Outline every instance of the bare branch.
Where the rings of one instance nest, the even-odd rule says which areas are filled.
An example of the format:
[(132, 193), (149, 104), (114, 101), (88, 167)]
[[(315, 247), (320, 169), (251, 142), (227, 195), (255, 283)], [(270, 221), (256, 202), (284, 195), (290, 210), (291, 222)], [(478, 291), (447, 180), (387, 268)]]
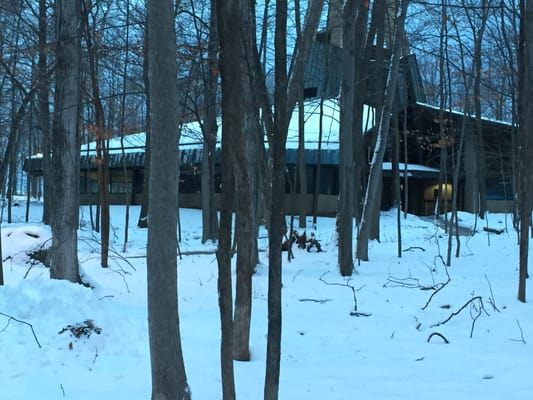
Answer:
[(5, 331), (9, 325), (11, 320), (26, 325), (30, 328), (34, 338), (39, 348), (43, 348), (42, 347), (39, 341), (33, 328), (32, 324), (22, 320), (20, 320), (10, 315), (0, 312), (0, 315), (5, 317), (9, 319), (8, 320), (6, 326), (2, 329), (0, 331), (1, 332)]
[(438, 332), (434, 332), (430, 334), (427, 340), (428, 344), (431, 341), (432, 337), (436, 336), (441, 338), (445, 344), (449, 344), (450, 343), (446, 337), (440, 333)]
[(363, 316), (367, 317), (372, 315), (371, 313), (367, 313), (359, 312), (358, 310), (356, 292), (357, 291), (364, 287), (363, 285), (360, 289), (355, 289), (355, 287), (351, 285), (350, 284), (351, 278), (349, 278), (343, 283), (329, 282), (323, 279), (323, 277), (330, 271), (326, 271), (321, 275), (319, 279), (324, 283), (327, 285), (346, 287), (350, 288), (353, 294), (354, 306), (354, 310), (349, 314), (352, 316)]
[(451, 280), (451, 279), (449, 275), (447, 267), (445, 266), (444, 268), (446, 272), (447, 277), (447, 281), (443, 283), (440, 283), (436, 285), (436, 289), (431, 295), (424, 306), (423, 305), (422, 310), (425, 310), (428, 306), (435, 295), (447, 285)]
[(518, 319), (516, 319), (516, 322), (520, 332), (521, 339), (510, 339), (514, 341), (519, 341), (525, 344), (527, 344), (525, 340), (523, 331)]
[(494, 295), (492, 289), (491, 284), (486, 274), (485, 273), (485, 278), (487, 281), (489, 288), (490, 292), (490, 296), (488, 300), (488, 301), (492, 306), (495, 311), (500, 312), (500, 311), (497, 307), (495, 302)]
[(444, 320), (438, 323), (431, 325), (431, 327), (435, 327), (443, 325), (450, 321), (453, 317), (459, 315), (467, 306), (471, 305), (470, 311), (472, 320), (472, 324), (470, 333), (470, 337), (472, 337), (475, 323), (484, 311), (488, 315), (485, 309), (483, 304), (483, 300), (481, 296), (475, 296), (468, 301), (456, 311), (450, 314), (450, 316)]

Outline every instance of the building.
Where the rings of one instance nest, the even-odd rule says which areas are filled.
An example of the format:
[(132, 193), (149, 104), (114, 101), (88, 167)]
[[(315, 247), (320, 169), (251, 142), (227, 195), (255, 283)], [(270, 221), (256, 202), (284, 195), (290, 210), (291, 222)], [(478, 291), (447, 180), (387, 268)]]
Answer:
[[(305, 71), (305, 156), (308, 194), (306, 198), (306, 207), (310, 214), (318, 173), (318, 214), (331, 215), (336, 214), (339, 177), (339, 143), (338, 139), (339, 113), (338, 95), (340, 86), (340, 75), (339, 66), (340, 48), (326, 44), (323, 34), (319, 34), (311, 48), (309, 60)], [(394, 111), (401, 130), (409, 133), (400, 138), (406, 141), (407, 154), (401, 154), (400, 161), (408, 163), (399, 165), (402, 177), (407, 170), (408, 189), (408, 212), (420, 215), (434, 214), (439, 181), (442, 177), (446, 190), (446, 200), (450, 200), (453, 191), (457, 191), (459, 208), (471, 211), (464, 201), (464, 169), (460, 175), (459, 187), (455, 188), (451, 185), (452, 168), (450, 164), (441, 175), (439, 152), (425, 144), (438, 139), (440, 110), (425, 103), (424, 92), (416, 57), (411, 55), (402, 58)], [(512, 191), (510, 185), (510, 153), (512, 126), (503, 122), (481, 119), (486, 155), (486, 183), (488, 204), (491, 211), (508, 211), (512, 205)], [(125, 137), (125, 152), (123, 156), (119, 138), (111, 139), (109, 143), (109, 184), (110, 200), (112, 204), (140, 204), (142, 198), (144, 173), (144, 133)], [(201, 133), (198, 123), (189, 123), (183, 127), (180, 145), (180, 205), (184, 207), (200, 207), (201, 167)], [(81, 201), (85, 204), (97, 202), (97, 183), (94, 142), (82, 147), (81, 166)], [(289, 177), (295, 168), (298, 143), (298, 109), (292, 115), (287, 141), (286, 162)], [(471, 135), (477, 120), (460, 113), (445, 111), (444, 115), (449, 133), (454, 137), (459, 137), (459, 131), (464, 125), (467, 135)], [(383, 165), (383, 182), (382, 209), (388, 209), (393, 205), (392, 174), (391, 156), (388, 152)], [(374, 108), (369, 105), (364, 108), (363, 130), (369, 139), (374, 128)], [(24, 170), (36, 176), (42, 175), (42, 167), (40, 158), (29, 158), (24, 165)], [(286, 205), (288, 212), (293, 208), (288, 195)], [(372, 84), (370, 84), (367, 104), (371, 103)]]

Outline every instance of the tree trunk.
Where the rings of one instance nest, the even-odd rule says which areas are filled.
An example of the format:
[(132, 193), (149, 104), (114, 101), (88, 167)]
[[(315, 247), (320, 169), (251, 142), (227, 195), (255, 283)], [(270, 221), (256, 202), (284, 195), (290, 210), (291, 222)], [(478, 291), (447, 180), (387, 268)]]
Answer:
[[(150, 160), (151, 148), (150, 144), (151, 130), (151, 119), (150, 112), (147, 112), (146, 117), (146, 127), (145, 150), (143, 182), (142, 187), (141, 208), (137, 225), (140, 228), (148, 228), (148, 218), (149, 192), (150, 182), (149, 178), (150, 168)], [(145, 89), (147, 111), (150, 109), (150, 82), (148, 74), (149, 68), (149, 57), (144, 57), (143, 62), (143, 81)], [(144, 41), (146, 47), (149, 41), (149, 28), (148, 24), (145, 24), (145, 34)]]
[(307, 202), (307, 179), (305, 157), (305, 110), (303, 98), (303, 87), (301, 91), (301, 96), (298, 102), (299, 115), (299, 119), (298, 123), (299, 129), (297, 158), (298, 184), (298, 192), (299, 194), (297, 204), (298, 202), (299, 220), (299, 228), (304, 229), (306, 228)]
[(402, 246), (401, 223), (401, 194), (400, 171), (399, 166), (400, 144), (399, 122), (397, 117), (392, 120), (393, 126), (393, 134), (392, 167), (392, 172), (394, 200), (394, 205), (396, 208), (397, 236), (397, 255), (400, 259), (402, 255)]
[(240, 138), (237, 142), (241, 150), (235, 153), (236, 168), (235, 172), (236, 210), (236, 238), (238, 249), (236, 271), (237, 275), (236, 280), (235, 314), (234, 321), (234, 358), (243, 361), (248, 361), (250, 357), (249, 352), (249, 342), (252, 301), (252, 277), (257, 261), (257, 236), (256, 199), (255, 195), (257, 187), (254, 162), (257, 158), (257, 150), (259, 146), (256, 140), (255, 131), (258, 125), (254, 123), (254, 111), (246, 104), (252, 104), (250, 86), (248, 82), (244, 82), (240, 97), (241, 100), (251, 99), (243, 102), (241, 116), (242, 120), (240, 126)]
[(314, 177), (313, 201), (312, 205), (313, 227), (316, 230), (317, 223), (317, 219), (319, 200), (320, 193), (321, 159), (322, 145), (323, 129), (324, 103), (324, 99), (321, 99), (320, 101), (318, 141), (315, 176)]
[[(207, 66), (207, 70), (204, 77), (205, 87), (205, 96), (204, 100), (205, 118), (203, 133), (202, 174), (201, 185), (202, 211), (202, 242), (209, 240), (216, 240), (218, 237), (218, 224), (217, 209), (215, 199), (215, 161), (217, 134), (217, 118), (216, 111), (218, 68), (218, 59), (217, 55), (219, 47), (216, 17), (216, 13), (212, 12), (210, 16), (210, 27), (208, 43)], [(216, 5), (215, 0), (211, 0), (211, 9), (214, 10)]]
[(241, 71), (242, 63), (235, 61), (240, 60), (242, 40), (240, 1), (236, 0), (220, 1), (216, 2), (218, 30), (220, 47), (220, 66), (222, 89), (222, 183), (219, 246), (217, 253), (219, 275), (218, 280), (220, 316), (221, 320), (221, 345), (220, 350), (221, 360), (222, 391), (224, 400), (235, 400), (235, 390), (233, 360), (233, 323), (231, 257), (231, 240), (235, 161), (234, 147), (239, 137), (240, 117), (242, 104), (240, 100), (243, 82)]
[(80, 89), (80, 69), (81, 45), (80, 36), (81, 14), (80, 1), (57, 0), (56, 5), (56, 12), (58, 27), (58, 44), (56, 71), (56, 86), (54, 106), (54, 116), (51, 165), (54, 190), (51, 224), (53, 244), (51, 254), (51, 265), (50, 272), (51, 278), (68, 280), (72, 282), (80, 282), (77, 249), (77, 236), (79, 205), (80, 141), (79, 137)]
[[(338, 263), (341, 276), (351, 276), (354, 267), (353, 258), (353, 249), (352, 245), (353, 237), (354, 195), (354, 146), (353, 135), (355, 100), (355, 84), (356, 80), (355, 73), (355, 40), (344, 40), (344, 46), (342, 52), (342, 79), (340, 113), (339, 138), (339, 188), (337, 228), (338, 236)], [(355, 37), (356, 4), (355, 0), (346, 0), (343, 11), (343, 37), (351, 39)]]
[(149, 339), (151, 360), (152, 400), (182, 400), (191, 398), (185, 370), (181, 345), (178, 304), (177, 265), (178, 170), (178, 147), (179, 139), (177, 130), (177, 76), (175, 56), (176, 47), (174, 23), (174, 1), (150, 0), (147, 4), (147, 23), (150, 34), (148, 44), (150, 95), (150, 112), (152, 117), (151, 158), (149, 204), (148, 216), (150, 223), (148, 232), (147, 253), (148, 312)]
[(519, 112), (518, 165), (519, 184), (518, 191), (518, 204), (520, 224), (519, 237), (519, 272), (518, 301), (526, 302), (526, 280), (528, 275), (529, 231), (532, 208), (532, 201), (531, 152), (533, 148), (533, 136), (531, 132), (533, 128), (533, 2), (522, 0), (520, 4), (521, 17), (520, 28), (519, 73), (520, 88), (519, 97)]
[(274, 66), (275, 70), (274, 113), (272, 124), (266, 124), (272, 129), (268, 131), (270, 139), (270, 155), (272, 162), (272, 172), (269, 233), (269, 272), (268, 295), (268, 327), (266, 368), (264, 394), (264, 400), (277, 400), (279, 392), (279, 385), (281, 350), (282, 314), (281, 300), (282, 276), (281, 271), (282, 261), (281, 252), (282, 238), (285, 227), (284, 214), (285, 170), (285, 151), (289, 119), (289, 112), (293, 110), (297, 100), (297, 94), (303, 78), (303, 69), (299, 66), (306, 61), (311, 41), (316, 32), (323, 5), (323, 0), (311, 0), (308, 4), (304, 28), (301, 36), (297, 38), (296, 50), (293, 56), (293, 72), (288, 80), (287, 73), (287, 0), (276, 1), (276, 22), (274, 39), (275, 53)]
[(408, 4), (408, 0), (402, 0), (401, 5), (401, 11), (397, 18), (395, 35), (394, 48), (392, 54), (383, 109), (380, 120), (379, 125), (378, 135), (372, 161), (369, 179), (363, 209), (363, 214), (360, 225), (357, 241), (357, 258), (364, 261), (368, 261), (368, 245), (370, 230), (370, 226), (374, 204), (378, 196), (382, 172), (382, 163), (389, 132), (393, 106), (399, 72), (399, 63), (403, 37), (405, 16)]
[(275, 48), (275, 58), (274, 62), (275, 74), (274, 105), (274, 130), (271, 134), (270, 148), (272, 164), (271, 207), (269, 229), (269, 268), (268, 291), (268, 327), (266, 365), (264, 400), (277, 400), (279, 393), (279, 385), (281, 350), (282, 318), (281, 295), (282, 295), (281, 250), (282, 239), (285, 227), (284, 212), (285, 172), (285, 149), (289, 114), (287, 92), (288, 94), (287, 60), (287, 0), (277, 0), (276, 5), (276, 17), (274, 42)]
[(91, 10), (85, 8), (85, 2), (82, 2), (85, 33), (85, 37), (88, 49), (89, 71), (92, 93), (92, 100), (95, 120), (92, 128), (96, 141), (96, 154), (95, 161), (97, 169), (99, 200), (99, 204), (101, 211), (100, 230), (101, 250), (101, 267), (108, 267), (110, 225), (109, 184), (108, 151), (106, 143), (109, 135), (105, 126), (105, 115), (100, 93), (98, 54), (99, 50), (91, 29), (95, 29), (89, 24), (89, 15)]
[[(254, 98), (255, 72), (249, 63), (250, 52), (246, 50), (254, 47), (256, 42), (255, 28), (242, 31), (240, 73), (242, 81), (240, 95), (236, 95), (241, 102), (239, 115), (240, 120), (239, 127), (234, 130), (237, 140), (236, 144), (240, 150), (234, 153), (235, 159), (236, 230), (236, 241), (238, 247), (236, 273), (236, 297), (235, 301), (233, 354), (235, 359), (245, 361), (250, 360), (249, 344), (252, 304), (252, 277), (258, 259), (257, 248), (258, 220), (257, 215), (259, 186), (258, 181), (258, 156), (262, 146), (259, 121), (258, 105)], [(245, 2), (240, 2), (241, 16), (243, 20), (243, 26), (255, 27), (255, 14), (254, 7)]]
[(369, 2), (365, 1), (358, 1), (357, 12), (357, 18), (355, 22), (355, 29), (353, 39), (355, 45), (354, 88), (354, 113), (352, 131), (353, 129), (354, 173), (354, 213), (357, 224), (359, 224), (362, 214), (362, 208), (364, 192), (367, 184), (368, 170), (367, 144), (364, 138), (362, 125), (363, 121), (364, 104), (367, 99), (368, 87), (366, 75), (368, 67), (368, 57), (363, 54), (368, 53), (371, 47), (369, 43), (367, 51), (363, 48), (367, 34), (368, 14)]
[(51, 185), (51, 172), (50, 168), (51, 146), (50, 109), (49, 105), (50, 81), (48, 70), (47, 61), (48, 48), (47, 47), (47, 29), (48, 25), (47, 12), (47, 0), (39, 0), (39, 29), (38, 34), (39, 46), (38, 69), (38, 93), (39, 109), (38, 118), (42, 139), (43, 169), (44, 192), (43, 203), (43, 223), (50, 224), (50, 201), (53, 195), (53, 189)]
[[(367, 88), (360, 93), (368, 93), (374, 99), (376, 106), (376, 119), (380, 120), (383, 107), (385, 91), (385, 70), (380, 66), (385, 65), (385, 45), (391, 46), (393, 42), (393, 38), (389, 37), (387, 43), (385, 39), (387, 31), (385, 21), (390, 1), (382, 0), (378, 0), (374, 2), (372, 10), (371, 21), (365, 49), (364, 66), (364, 70), (368, 71), (368, 76), (373, 76), (375, 80), (374, 86), (376, 90), (371, 94)], [(369, 240), (379, 240), (380, 226), (380, 218), (382, 198), (383, 181), (382, 177), (377, 180), (379, 186), (376, 198), (372, 205), (372, 217), (370, 225)], [(372, 50), (375, 41), (375, 62), (371, 63), (371, 58), (370, 54)], [(395, 15), (396, 5), (392, 6), (393, 11), (392, 15)], [(385, 146), (388, 146), (388, 142), (385, 142)], [(373, 67), (373, 63), (378, 67)], [(389, 22), (393, 24), (394, 20)]]
[[(235, 152), (235, 166), (236, 222), (235, 226), (237, 247), (238, 245), (236, 272), (236, 293), (235, 304), (233, 353), (236, 360), (246, 361), (250, 360), (249, 343), (252, 303), (252, 277), (257, 261), (257, 239), (256, 196), (257, 186), (255, 170), (259, 145), (256, 133), (258, 126), (256, 122), (257, 114), (252, 98), (251, 83), (248, 79), (244, 79), (239, 98), (242, 102), (240, 116), (240, 128), (235, 130), (237, 141), (235, 145), (239, 146), (240, 151)], [(249, 72), (241, 75), (241, 79), (247, 76)], [(243, 72), (246, 67), (243, 62)]]
[(477, 163), (478, 209), (478, 216), (483, 219), (487, 210), (486, 181), (486, 158), (485, 143), (483, 134), (482, 113), (482, 91), (481, 87), (482, 83), (483, 65), (482, 57), (484, 32), (489, 15), (487, 0), (482, 0), (481, 3), (481, 26), (478, 28), (477, 32), (473, 31), (473, 36), (475, 40), (475, 44), (473, 58), (474, 72), (474, 96), (473, 96), (475, 115), (475, 124), (474, 133), (476, 152)]
[[(129, 59), (129, 35), (130, 13), (130, 1), (126, 0), (126, 50), (123, 73), (121, 102), (120, 109), (120, 126), (119, 130), (122, 161), (122, 169), (124, 182), (127, 182), (128, 176), (126, 153), (124, 145), (125, 123), (126, 94), (127, 86), (128, 67)], [(125, 197), (126, 211), (125, 209), (124, 232), (124, 239), (122, 252), (126, 253), (127, 248), (129, 232), (130, 208), (131, 201), (134, 195), (134, 189), (133, 184), (134, 180), (133, 171), (132, 171), (130, 191), (126, 190)]]

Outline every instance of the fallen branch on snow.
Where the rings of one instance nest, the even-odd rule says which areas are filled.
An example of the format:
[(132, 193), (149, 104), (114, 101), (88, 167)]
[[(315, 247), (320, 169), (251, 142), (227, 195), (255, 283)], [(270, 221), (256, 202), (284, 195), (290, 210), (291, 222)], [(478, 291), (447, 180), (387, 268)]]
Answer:
[(0, 332), (2, 332), (6, 330), (9, 325), (11, 320), (26, 325), (30, 328), (34, 338), (39, 348), (43, 348), (42, 347), (37, 337), (33, 328), (32, 324), (22, 320), (20, 320), (10, 315), (0, 312), (0, 315), (5, 317), (9, 319), (8, 320), (6, 326), (0, 330)]
[(525, 344), (527, 344), (524, 338), (524, 334), (522, 328), (518, 319), (516, 319), (516, 322), (520, 332), (521, 339), (510, 339), (513, 341), (517, 341), (521, 342)]
[(428, 343), (430, 343), (431, 339), (435, 336), (436, 336), (442, 339), (445, 344), (449, 344), (450, 343), (446, 337), (440, 333), (438, 332), (434, 332), (430, 334), (427, 340)]
[(358, 311), (356, 292), (357, 291), (363, 288), (366, 285), (364, 285), (360, 288), (356, 290), (355, 287), (349, 284), (351, 278), (347, 279), (344, 284), (340, 283), (333, 282), (329, 282), (323, 279), (323, 275), (324, 277), (330, 271), (326, 271), (320, 276), (319, 280), (328, 285), (346, 287), (350, 288), (353, 294), (354, 308), (350, 313), (351, 316), (363, 316), (367, 317), (373, 315), (370, 313), (363, 313)]
[(431, 325), (431, 327), (435, 327), (446, 324), (448, 322), (455, 316), (459, 315), (466, 307), (470, 305), (470, 312), (472, 320), (472, 324), (470, 334), (470, 336), (472, 339), (475, 323), (482, 313), (483, 311), (487, 315), (489, 315), (484, 307), (483, 300), (481, 296), (475, 296), (468, 301), (456, 311), (450, 314), (450, 316), (444, 320), (438, 323)]
[(440, 283), (434, 286), (435, 291), (431, 294), (426, 303), (422, 308), (422, 310), (425, 310), (429, 305), (434, 296), (439, 292), (447, 285), (448, 285), (451, 280), (447, 267), (445, 266), (444, 268), (446, 272), (447, 278), (446, 282), (442, 283)]
[(331, 299), (319, 299), (307, 298), (303, 298), (298, 300), (301, 302), (314, 302), (322, 304), (326, 303), (331, 301)]

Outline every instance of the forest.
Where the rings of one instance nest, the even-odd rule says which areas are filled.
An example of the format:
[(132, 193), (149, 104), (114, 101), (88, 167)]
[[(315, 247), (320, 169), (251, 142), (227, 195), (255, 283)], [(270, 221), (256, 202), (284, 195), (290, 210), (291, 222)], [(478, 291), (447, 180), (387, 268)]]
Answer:
[[(26, 204), (25, 222), (29, 222), (31, 201), (42, 202), (41, 224), (50, 228), (51, 245), (42, 257), (51, 278), (86, 285), (80, 264), (80, 209), (88, 211), (88, 225), (96, 238), (100, 268), (110, 268), (117, 250), (116, 232), (111, 220), (117, 192), (125, 209), (121, 253), (127, 253), (130, 226), (146, 231), (146, 287), (152, 399), (191, 399), (180, 335), (178, 272), (182, 227), (180, 208), (185, 171), (199, 179), (197, 208), (201, 209), (201, 244), (215, 246), (220, 333), (220, 384), (223, 399), (235, 399), (235, 361), (249, 361), (254, 276), (261, 259), (260, 232), (266, 231), (267, 317), (264, 399), (279, 398), (283, 310), (283, 270), (297, 252), (298, 240), (306, 246), (321, 217), (320, 204), (324, 204), (323, 179), (335, 179), (336, 206), (334, 228), (337, 278), (349, 280), (376, 257), (374, 243), (385, 240), (380, 220), (385, 208), (395, 211), (397, 258), (403, 258), (402, 229), (417, 198), (426, 203), (425, 212), (446, 234), (445, 250), (438, 255), (447, 269), (464, 251), (462, 212), (475, 216), (472, 233), (482, 226), (488, 234), (514, 233), (516, 241), (517, 300), (525, 304), (533, 195), (532, 154), (533, 92), (533, 3), (528, 1), (466, 0), (309, 0), (305, 1), (183, 0), (0, 0), (0, 188), (2, 195), (2, 232), (14, 221), (21, 203)], [(334, 170), (327, 176), (323, 105), (333, 101), (338, 108)], [(128, 137), (143, 133), (142, 163), (132, 168)], [(200, 159), (189, 165), (183, 160), (183, 142), (197, 141)], [(310, 141), (306, 120), (310, 100), (314, 101), (318, 136)], [(289, 127), (297, 125), (294, 162), (287, 164)], [(489, 213), (505, 213), (512, 222), (503, 229), (489, 224)], [(0, 285), (4, 286), (4, 247), (0, 246)], [(192, 138), (187, 128), (193, 124), (197, 127)]]

